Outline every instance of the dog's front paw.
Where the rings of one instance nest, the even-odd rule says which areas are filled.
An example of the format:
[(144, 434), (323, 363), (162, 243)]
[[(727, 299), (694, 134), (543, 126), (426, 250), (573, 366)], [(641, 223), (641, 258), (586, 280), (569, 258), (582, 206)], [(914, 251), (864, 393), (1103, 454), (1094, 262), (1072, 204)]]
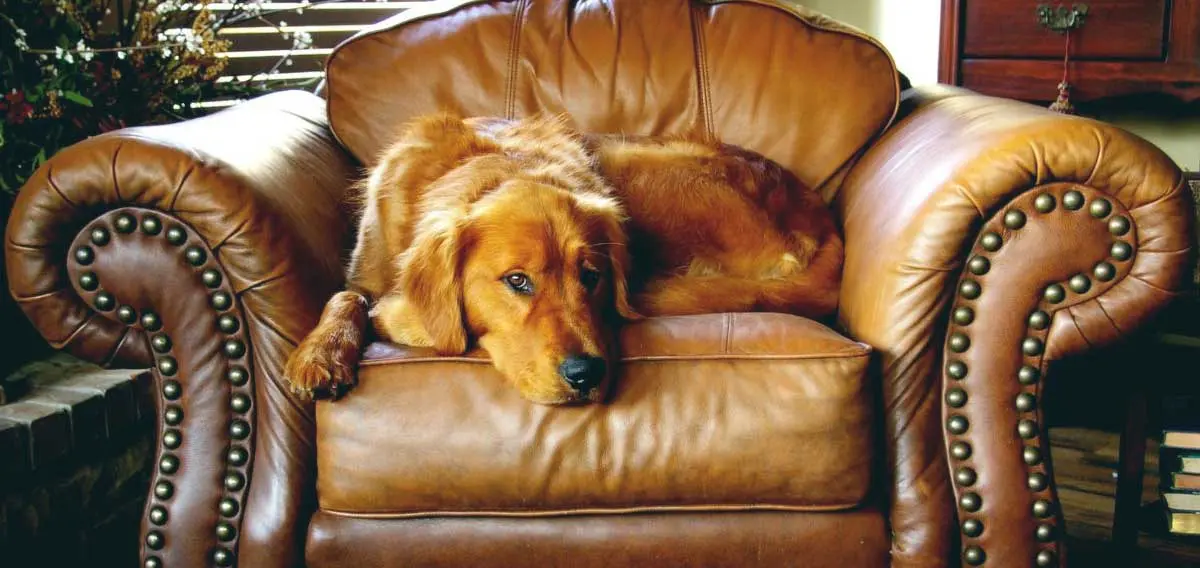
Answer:
[(313, 342), (305, 341), (291, 354), (286, 367), (286, 376), (294, 392), (304, 398), (311, 399), (327, 398), (338, 399), (348, 392), (356, 383), (355, 365), (358, 358), (357, 347), (330, 342)]

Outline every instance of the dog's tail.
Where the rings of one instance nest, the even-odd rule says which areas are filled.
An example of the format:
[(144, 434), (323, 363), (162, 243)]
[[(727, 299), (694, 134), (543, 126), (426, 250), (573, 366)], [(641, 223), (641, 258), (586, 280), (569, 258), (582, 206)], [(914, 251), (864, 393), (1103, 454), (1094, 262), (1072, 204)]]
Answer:
[(843, 245), (840, 239), (830, 238), (819, 247), (808, 266), (788, 274), (770, 278), (721, 273), (699, 276), (683, 276), (657, 281), (637, 297), (638, 309), (649, 315), (690, 315), (706, 313), (765, 311), (793, 314), (813, 319), (821, 319), (831, 316), (838, 306), (842, 269)]

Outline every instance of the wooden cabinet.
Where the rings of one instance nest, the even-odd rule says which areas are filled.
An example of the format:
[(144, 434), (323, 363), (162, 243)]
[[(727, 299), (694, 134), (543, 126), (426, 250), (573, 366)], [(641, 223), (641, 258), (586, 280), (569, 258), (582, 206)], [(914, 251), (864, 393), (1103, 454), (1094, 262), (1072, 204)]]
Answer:
[(1085, 102), (1123, 95), (1164, 94), (1186, 102), (1200, 101), (1200, 0), (1087, 0), (1076, 2), (1048, 2), (1036, 0), (943, 0), (939, 82), (963, 86), (985, 94), (1039, 102), (1053, 101), (1057, 94), (1057, 83), (1062, 79), (1066, 35), (1047, 26), (1040, 14), (1048, 11), (1051, 22), (1060, 14), (1071, 15), (1074, 8), (1087, 12), (1071, 33), (1069, 79), (1073, 102)]

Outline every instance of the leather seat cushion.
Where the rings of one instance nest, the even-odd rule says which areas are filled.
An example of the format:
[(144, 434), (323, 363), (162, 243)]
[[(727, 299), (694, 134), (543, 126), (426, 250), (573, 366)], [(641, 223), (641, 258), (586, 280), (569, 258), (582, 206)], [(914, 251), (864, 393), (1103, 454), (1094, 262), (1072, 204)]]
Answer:
[(884, 514), (875, 506), (848, 511), (813, 513), (761, 511), (684, 514), (594, 515), (533, 518), (443, 518), (381, 519), (353, 517), (317, 512), (308, 528), (305, 562), (309, 568), (437, 566), (483, 568), (511, 568), (533, 566), (540, 568), (756, 567), (865, 568), (890, 566), (891, 539)]
[(675, 510), (837, 510), (862, 503), (871, 481), (873, 397), (866, 378), (871, 349), (811, 320), (780, 314), (715, 314), (647, 320), (621, 330), (623, 356), (610, 403), (557, 408), (525, 402), (478, 351), (463, 357), (437, 357), (429, 352), (380, 343), (369, 347), (359, 372), (359, 385), (340, 401), (317, 404), (318, 493), (321, 509), (342, 514), (387, 517), (494, 514), (508, 516)]

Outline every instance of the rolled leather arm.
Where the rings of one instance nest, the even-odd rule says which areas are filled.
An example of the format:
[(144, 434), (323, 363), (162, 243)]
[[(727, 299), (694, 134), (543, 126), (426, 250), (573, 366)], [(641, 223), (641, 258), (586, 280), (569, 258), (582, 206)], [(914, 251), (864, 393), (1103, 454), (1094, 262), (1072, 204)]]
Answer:
[(967, 565), (1048, 566), (1062, 562), (1062, 525), (1041, 414), (1041, 393), (1048, 362), (1111, 342), (1137, 328), (1183, 290), (1190, 264), (1191, 205), (1178, 168), (1158, 149), (1123, 130), (1092, 120), (1058, 114), (1026, 103), (992, 98), (953, 88), (939, 87), (909, 91), (897, 124), (867, 152), (849, 174), (835, 204), (844, 220), (847, 249), (840, 318), (847, 333), (881, 351), (889, 472), (893, 472), (891, 512), (896, 566), (943, 566), (956, 545)]
[(208, 116), (174, 124), (123, 129), (83, 141), (54, 155), (26, 184), (15, 203), (4, 242), (11, 293), (48, 342), (79, 356), (107, 366), (154, 366), (158, 393), (157, 458), (142, 524), (144, 566), (244, 565), (248, 566), (298, 566), (308, 511), (313, 505), (314, 424), (311, 405), (293, 396), (281, 378), (286, 356), (318, 319), (324, 300), (341, 284), (340, 255), (351, 235), (351, 219), (342, 205), (356, 167), (327, 129), (323, 100), (305, 92), (274, 93)]

